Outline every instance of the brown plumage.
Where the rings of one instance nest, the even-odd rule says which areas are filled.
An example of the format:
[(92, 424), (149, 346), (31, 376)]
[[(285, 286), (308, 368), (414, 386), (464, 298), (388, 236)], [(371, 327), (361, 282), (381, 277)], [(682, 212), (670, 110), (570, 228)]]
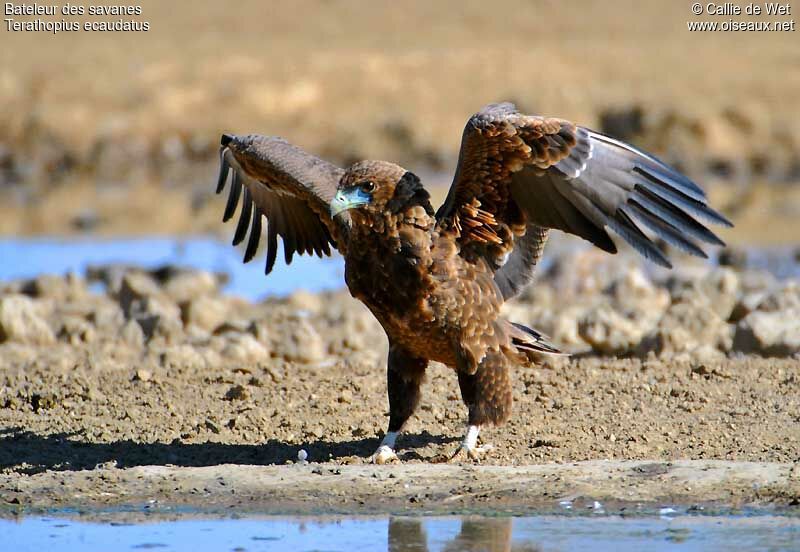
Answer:
[(261, 217), (267, 218), (267, 274), (275, 264), (278, 236), (282, 237), (287, 264), (295, 253), (329, 254), (331, 244), (345, 257), (345, 280), (352, 295), (365, 303), (385, 329), (390, 345), (387, 372), (390, 418), (387, 434), (374, 459), (380, 463), (394, 457), (394, 439), (416, 407), (426, 366), (433, 359), (456, 370), (470, 428), (460, 450), (474, 458), (486, 449), (475, 445), (479, 426), (506, 422), (512, 407), (510, 366), (532, 363), (534, 353), (558, 353), (557, 349), (536, 331), (500, 318), (501, 305), (529, 283), (551, 228), (575, 234), (614, 254), (617, 248), (605, 230), (611, 228), (647, 258), (664, 266), (671, 266), (664, 252), (640, 229), (640, 223), (656, 237), (691, 254), (706, 256), (696, 242), (723, 243), (697, 219), (723, 225), (731, 224), (708, 206), (703, 192), (693, 182), (650, 155), (621, 142), (563, 120), (519, 114), (511, 103), (488, 105), (469, 120), (464, 131), (457, 170), (446, 201), (434, 215), (428, 194), (415, 175), (392, 163), (366, 160), (343, 170), (306, 153), (276, 137), (223, 135), (218, 192), (224, 187), (230, 167), (235, 169), (224, 219), (232, 217), (244, 186), (243, 206), (233, 243), (242, 242), (251, 226), (245, 261), (254, 256), (261, 234)]

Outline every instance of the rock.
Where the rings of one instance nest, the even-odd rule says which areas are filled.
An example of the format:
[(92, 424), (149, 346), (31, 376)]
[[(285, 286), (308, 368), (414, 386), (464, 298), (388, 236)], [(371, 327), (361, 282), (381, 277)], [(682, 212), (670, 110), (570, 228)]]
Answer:
[(800, 307), (791, 309), (778, 311), (766, 311), (758, 310), (750, 313), (737, 324), (733, 344), (733, 350), (745, 353), (755, 353), (767, 356), (789, 356), (800, 352)]
[(223, 299), (215, 297), (203, 296), (186, 302), (181, 305), (182, 319), (186, 326), (195, 326), (207, 331), (212, 332), (224, 324), (230, 313), (229, 303)]
[(290, 361), (305, 363), (319, 362), (326, 357), (326, 346), (322, 338), (306, 317), (296, 314), (290, 314), (286, 317), (282, 316), (269, 325), (269, 336), (274, 356), (280, 357)]
[(143, 347), (145, 340), (145, 336), (141, 325), (135, 320), (130, 320), (124, 324), (120, 332), (120, 338), (127, 344), (133, 347), (138, 348)]
[(178, 306), (162, 296), (157, 297), (145, 297), (138, 305), (138, 313), (134, 311), (134, 315), (142, 314), (155, 315), (177, 321), (182, 325), (180, 308)]
[(766, 292), (753, 292), (740, 296), (732, 310), (728, 320), (732, 323), (737, 323), (758, 308), (759, 304), (763, 301), (767, 294)]
[(701, 344), (697, 347), (687, 354), (688, 360), (695, 363), (704, 363), (719, 362), (724, 360), (726, 355), (718, 348), (711, 344)]
[(603, 305), (588, 312), (578, 323), (578, 332), (581, 338), (587, 342), (594, 350), (606, 354), (612, 355), (625, 353), (639, 344), (643, 336), (649, 329), (639, 321), (626, 317), (608, 305)]
[(70, 273), (65, 277), (47, 274), (40, 275), (35, 278), (22, 283), (21, 288), (21, 292), (35, 298), (49, 298), (54, 300), (59, 303), (83, 299), (88, 293), (88, 289), (84, 280), (73, 273)]
[(141, 273), (130, 273), (123, 276), (117, 296), (121, 309), (127, 318), (136, 320), (140, 325), (146, 339), (150, 340), (157, 335), (169, 342), (173, 341), (182, 335), (183, 325), (179, 307), (163, 294), (153, 278)]
[(91, 343), (96, 337), (96, 333), (94, 327), (84, 319), (76, 316), (66, 316), (61, 323), (61, 328), (59, 332), (59, 338), (63, 338), (73, 346), (79, 345), (83, 343)]
[(766, 293), (778, 285), (778, 281), (775, 276), (765, 270), (760, 270), (750, 269), (738, 273), (740, 281), (741, 292), (745, 293), (762, 292)]
[(185, 341), (191, 344), (204, 344), (208, 342), (212, 335), (211, 333), (197, 326), (189, 325), (184, 328), (184, 337)]
[(800, 308), (800, 282), (791, 279), (778, 289), (766, 295), (758, 305), (756, 310), (770, 312), (793, 311)]
[(55, 335), (44, 318), (41, 305), (24, 295), (11, 295), (0, 298), (0, 342), (11, 341), (34, 345), (50, 345), (56, 342)]
[(313, 313), (317, 313), (321, 311), (323, 306), (323, 299), (322, 295), (309, 292), (305, 290), (299, 290), (294, 292), (287, 298), (286, 303), (289, 306), (294, 310), (299, 310)]
[(222, 357), (226, 360), (241, 363), (256, 363), (268, 360), (270, 356), (270, 351), (266, 346), (257, 340), (252, 335), (245, 333), (236, 333), (230, 332), (224, 336), (227, 342), (221, 353)]
[(211, 367), (220, 365), (223, 361), (221, 356), (219, 352), (209, 347), (196, 347), (195, 350), (201, 357), (205, 363), (205, 365)]
[[(590, 255), (575, 257), (575, 262), (579, 265), (585, 261), (591, 261), (587, 266), (604, 269), (592, 274), (585, 265), (581, 270), (585, 273), (583, 278), (563, 289), (562, 282), (555, 282), (553, 287), (541, 282), (537, 286), (535, 294), (527, 293), (535, 303), (527, 307), (529, 325), (549, 335), (556, 344), (573, 352), (586, 349), (587, 343), (595, 350), (604, 354), (620, 354), (635, 348), (644, 336), (653, 329), (670, 302), (669, 294), (662, 288), (655, 285), (637, 265), (624, 263), (606, 272), (604, 263)], [(569, 274), (568, 266), (563, 266), (557, 271)], [(516, 313), (511, 319), (516, 320), (521, 315)], [(537, 298), (541, 298), (544, 304), (540, 306)], [(602, 283), (601, 290), (596, 288)]]
[(119, 289), (116, 295), (120, 305), (126, 317), (131, 317), (131, 312), (138, 308), (139, 303), (145, 298), (159, 296), (162, 292), (155, 280), (147, 275), (139, 272), (130, 272), (123, 275), (121, 279)]
[(110, 301), (106, 301), (94, 307), (88, 317), (88, 321), (93, 324), (99, 335), (104, 336), (114, 336), (121, 331), (126, 322), (126, 320), (121, 308), (117, 304)]
[(206, 360), (192, 345), (178, 345), (165, 348), (161, 353), (160, 360), (162, 365), (170, 367), (197, 368), (206, 366)]
[(578, 305), (570, 305), (555, 312), (547, 319), (540, 319), (540, 321), (532, 323), (532, 326), (550, 336), (557, 345), (569, 348), (585, 346), (585, 341), (581, 338), (578, 327), (581, 319), (586, 315), (588, 310), (586, 307)]
[(542, 277), (540, 281), (551, 282), (561, 299), (590, 294), (606, 289), (616, 280), (622, 277), (639, 263), (629, 260), (624, 260), (619, 257), (614, 257), (596, 249), (592, 248), (567, 252), (563, 252), (554, 257), (550, 267)]
[(227, 320), (213, 331), (213, 335), (224, 335), (228, 333), (252, 333), (259, 341), (266, 341), (268, 334), (265, 327), (256, 325), (252, 321), (243, 319), (230, 319), (232, 320)]
[(774, 311), (789, 310), (800, 306), (800, 288), (797, 281), (791, 280), (776, 289), (776, 283), (773, 279), (755, 278), (751, 276), (744, 280), (746, 284), (744, 291), (737, 301), (734, 307), (729, 320), (736, 324), (752, 312), (757, 310), (766, 311)]
[(737, 322), (733, 346), (736, 351), (747, 353), (755, 353), (770, 356), (789, 356), (800, 351), (800, 284), (796, 281), (788, 281), (778, 289), (768, 293), (753, 293), (741, 299), (734, 310)]
[(182, 303), (205, 296), (214, 295), (219, 292), (219, 282), (216, 276), (208, 272), (192, 270), (190, 271), (180, 272), (166, 280), (163, 285), (163, 292), (174, 301), (178, 303)]
[(141, 327), (145, 337), (148, 342), (157, 337), (167, 343), (174, 343), (180, 340), (183, 336), (182, 324), (179, 318), (174, 316), (166, 316), (159, 314), (139, 314), (135, 319)]
[(86, 277), (89, 282), (98, 282), (104, 285), (110, 294), (114, 295), (118, 295), (121, 286), (122, 280), (126, 275), (135, 274), (139, 274), (148, 277), (146, 273), (139, 267), (131, 265), (117, 264), (108, 264), (106, 265), (100, 265), (88, 266), (86, 270)]
[(737, 298), (740, 288), (739, 278), (731, 268), (717, 268), (701, 278), (679, 279), (672, 279), (669, 283), (673, 303), (692, 303), (697, 304), (699, 308), (705, 307), (714, 310), (722, 319), (728, 321), (737, 303)]
[[(325, 325), (324, 332), (329, 341), (328, 350), (329, 354), (348, 355), (354, 351), (375, 350), (378, 345), (382, 346), (385, 339), (385, 335), (381, 327), (374, 317), (366, 308), (359, 304), (355, 304), (351, 299), (344, 299), (338, 308), (333, 305), (327, 305), (321, 314)], [(348, 304), (349, 308), (341, 308)]]
[(738, 293), (740, 288), (739, 279), (736, 273), (731, 268), (719, 268), (712, 271), (704, 278), (699, 283), (699, 289), (708, 299), (711, 307), (724, 321), (729, 319), (736, 303)]
[(628, 269), (617, 278), (603, 292), (611, 297), (613, 307), (626, 313), (641, 312), (639, 313), (656, 313), (653, 317), (657, 320), (670, 303), (669, 293), (665, 289), (656, 287), (637, 265)]
[(699, 300), (695, 294), (695, 301), (677, 302), (670, 306), (656, 326), (655, 330), (644, 338), (637, 351), (640, 355), (645, 355), (651, 351), (660, 356), (667, 356), (682, 353), (690, 353), (705, 346), (710, 346), (721, 351), (729, 351), (732, 343), (732, 326), (728, 325), (708, 304), (706, 300)]

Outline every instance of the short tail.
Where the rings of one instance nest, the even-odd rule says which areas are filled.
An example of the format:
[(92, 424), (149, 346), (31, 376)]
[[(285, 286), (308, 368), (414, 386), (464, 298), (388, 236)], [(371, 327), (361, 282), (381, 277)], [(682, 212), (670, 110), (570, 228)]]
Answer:
[(550, 342), (548, 337), (535, 330), (514, 322), (510, 322), (510, 334), (512, 338), (512, 344), (522, 353), (530, 358), (531, 353), (539, 353), (561, 355), (569, 355), (561, 351), (554, 345)]

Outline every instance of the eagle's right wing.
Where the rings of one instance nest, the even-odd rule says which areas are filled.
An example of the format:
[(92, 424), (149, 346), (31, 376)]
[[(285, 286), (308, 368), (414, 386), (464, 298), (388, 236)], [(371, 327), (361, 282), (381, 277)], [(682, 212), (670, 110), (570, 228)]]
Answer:
[(267, 247), (266, 274), (270, 273), (276, 260), (278, 235), (282, 238), (285, 260), (289, 265), (295, 252), (330, 256), (330, 244), (343, 253), (346, 247), (349, 219), (345, 216), (333, 220), (330, 214), (330, 202), (333, 198), (343, 170), (296, 147), (280, 138), (255, 135), (240, 136), (222, 135), (221, 162), (217, 193), (223, 190), (228, 179), (228, 173), (233, 170), (230, 192), (222, 221), (228, 221), (233, 215), (242, 196), (242, 208), (233, 241), (234, 246), (240, 244), (250, 231), (244, 261), (249, 262), (256, 253), (262, 232), (262, 215), (267, 221)]

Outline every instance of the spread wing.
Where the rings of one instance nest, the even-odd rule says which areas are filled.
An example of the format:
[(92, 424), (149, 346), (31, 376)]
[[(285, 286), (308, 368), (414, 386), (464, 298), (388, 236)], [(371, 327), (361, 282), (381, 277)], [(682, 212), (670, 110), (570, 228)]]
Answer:
[(262, 232), (262, 215), (267, 223), (267, 243), (266, 274), (270, 273), (276, 260), (278, 235), (282, 238), (285, 260), (289, 265), (295, 252), (330, 256), (330, 244), (342, 251), (346, 247), (348, 223), (346, 217), (339, 217), (335, 222), (330, 216), (330, 205), (343, 170), (300, 149), (280, 138), (256, 135), (240, 136), (223, 135), (222, 140), (220, 173), (216, 192), (222, 192), (232, 168), (233, 174), (223, 222), (232, 218), (241, 199), (242, 207), (233, 240), (234, 245), (241, 243), (250, 231), (243, 262), (249, 262), (256, 253)]
[(584, 238), (607, 252), (616, 253), (616, 247), (605, 229), (610, 228), (648, 259), (662, 266), (672, 267), (666, 255), (652, 239), (657, 238), (693, 255), (707, 257), (698, 243), (725, 244), (700, 221), (731, 227), (729, 221), (708, 206), (705, 194), (696, 184), (653, 156), (622, 142), (564, 120), (520, 114), (511, 103), (488, 105), (469, 120), (464, 131), (456, 175), (446, 200), (437, 213), (437, 225), (457, 234), (463, 254), (479, 252), (497, 267), (495, 279), (505, 298), (515, 295), (530, 279), (547, 235), (546, 229), (558, 229)]

